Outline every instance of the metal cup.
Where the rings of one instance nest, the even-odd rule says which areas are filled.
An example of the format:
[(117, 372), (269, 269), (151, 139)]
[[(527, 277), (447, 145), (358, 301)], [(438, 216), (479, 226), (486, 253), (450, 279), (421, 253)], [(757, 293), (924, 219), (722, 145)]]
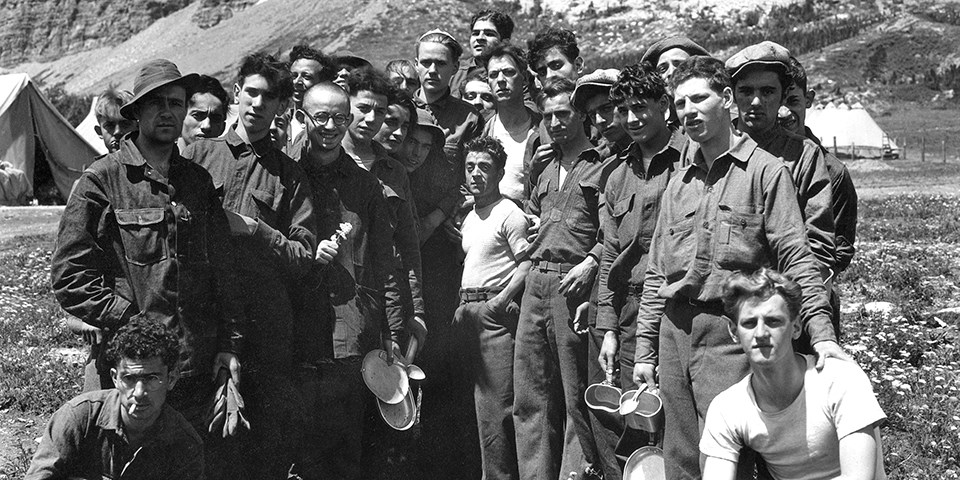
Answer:
[[(639, 394), (637, 406), (633, 411), (625, 414), (625, 420), (628, 427), (652, 433), (660, 433), (664, 426), (664, 415), (662, 407), (662, 401), (658, 395), (648, 391), (644, 391)], [(623, 394), (621, 401), (625, 398), (631, 398), (636, 394), (636, 390), (631, 390)]]

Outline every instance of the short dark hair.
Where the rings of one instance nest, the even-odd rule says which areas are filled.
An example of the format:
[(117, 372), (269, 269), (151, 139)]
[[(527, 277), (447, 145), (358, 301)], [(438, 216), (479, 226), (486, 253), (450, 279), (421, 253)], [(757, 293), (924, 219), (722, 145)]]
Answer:
[(390, 105), (396, 105), (408, 111), (410, 118), (410, 124), (416, 124), (418, 119), (417, 107), (410, 95), (407, 92), (397, 89), (393, 97), (389, 102)]
[(725, 67), (723, 62), (713, 57), (701, 56), (692, 56), (679, 64), (671, 76), (669, 80), (670, 89), (675, 91), (678, 85), (692, 78), (702, 78), (707, 80), (711, 89), (718, 93), (722, 93), (725, 88), (732, 87), (731, 78)]
[(576, 86), (573, 81), (565, 77), (555, 77), (547, 80), (542, 89), (537, 96), (536, 101), (538, 107), (542, 109), (546, 99), (566, 94), (569, 96), (574, 92)]
[(659, 100), (667, 93), (666, 85), (660, 74), (650, 62), (644, 62), (629, 66), (620, 72), (617, 79), (611, 87), (609, 95), (610, 101), (616, 104), (624, 103), (628, 98)]
[(807, 91), (808, 83), (807, 75), (803, 66), (796, 58), (791, 56), (789, 60), (787, 73), (789, 85), (795, 85), (805, 92)]
[(486, 70), (491, 59), (495, 57), (510, 57), (513, 61), (521, 74), (526, 76), (527, 70), (526, 53), (521, 47), (508, 42), (496, 42), (484, 49), (484, 50), (478, 58), (478, 64)]
[(507, 156), (501, 142), (497, 138), (490, 136), (483, 136), (469, 141), (465, 146), (465, 153), (473, 152), (478, 153), (484, 153), (489, 155), (495, 165), (499, 170), (503, 170), (505, 167)]
[(757, 63), (745, 66), (737, 72), (737, 75), (731, 77), (731, 87), (735, 90), (739, 79), (752, 72), (765, 71), (769, 71), (774, 72), (777, 76), (778, 82), (781, 87), (781, 96), (785, 96), (787, 88), (789, 87), (788, 71), (786, 65), (774, 65)]
[(133, 94), (126, 90), (120, 90), (115, 86), (111, 86), (102, 92), (98, 96), (94, 110), (98, 123), (105, 118), (125, 118), (120, 113), (120, 108), (133, 98)]
[(331, 81), (336, 78), (336, 66), (331, 57), (305, 44), (299, 44), (293, 47), (289, 55), (289, 62), (291, 66), (298, 60), (304, 59), (317, 61), (320, 65), (317, 75), (316, 83), (327, 81)]
[(241, 65), (237, 83), (242, 86), (246, 77), (254, 75), (259, 75), (264, 77), (270, 86), (271, 90), (269, 94), (285, 101), (290, 99), (293, 93), (293, 86), (291, 73), (289, 71), (289, 63), (277, 60), (274, 56), (261, 52), (248, 55), (244, 58)]
[(484, 83), (488, 83), (488, 78), (489, 78), (485, 69), (478, 68), (474, 68), (468, 72), (464, 79), (464, 81), (460, 83), (459, 87), (459, 92), (461, 95), (461, 99), (466, 93), (466, 87), (468, 83), (475, 81), (479, 81)]
[(163, 363), (172, 371), (178, 366), (181, 348), (178, 336), (172, 329), (157, 321), (141, 316), (135, 316), (126, 324), (120, 328), (110, 342), (106, 355), (106, 359), (110, 365), (117, 366), (122, 359), (143, 360), (155, 357), (160, 357)]
[(728, 277), (723, 287), (722, 298), (724, 308), (729, 318), (735, 322), (737, 321), (740, 309), (746, 300), (751, 299), (766, 300), (777, 294), (781, 295), (786, 304), (792, 320), (799, 319), (802, 297), (801, 287), (789, 277), (775, 270), (767, 268), (762, 268), (751, 273), (735, 272)]
[(359, 91), (368, 91), (374, 94), (387, 96), (388, 102), (392, 102), (396, 95), (397, 89), (384, 73), (372, 68), (365, 67), (351, 70), (346, 78), (348, 92), (351, 96), (355, 96)]
[(226, 113), (229, 103), (229, 99), (227, 93), (220, 82), (216, 78), (206, 75), (200, 75), (198, 79), (194, 84), (187, 96), (188, 104), (191, 102), (193, 95), (200, 94), (209, 94), (221, 101), (224, 115)]
[(555, 27), (547, 27), (536, 34), (534, 38), (527, 41), (528, 56), (527, 60), (530, 67), (535, 67), (544, 57), (546, 52), (550, 49), (556, 47), (572, 63), (580, 54), (575, 33), (572, 31)]
[(472, 30), (477, 21), (487, 20), (494, 24), (498, 33), (502, 40), (506, 40), (512, 37), (515, 26), (512, 18), (508, 15), (496, 9), (482, 9), (473, 15), (468, 26)]

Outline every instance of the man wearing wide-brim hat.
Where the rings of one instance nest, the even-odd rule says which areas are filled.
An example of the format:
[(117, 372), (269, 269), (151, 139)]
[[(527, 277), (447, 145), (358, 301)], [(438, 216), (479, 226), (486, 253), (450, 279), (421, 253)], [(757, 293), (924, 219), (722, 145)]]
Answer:
[(136, 316), (158, 321), (179, 332), (183, 348), (178, 366), (181, 378), (166, 400), (199, 430), (204, 423), (204, 403), (212, 396), (213, 374), (224, 367), (239, 379), (240, 326), (243, 322), (232, 263), (225, 244), (229, 234), (226, 217), (219, 203), (210, 175), (201, 167), (181, 157), (176, 147), (186, 109), (187, 92), (197, 75), (182, 76), (176, 65), (167, 60), (152, 60), (143, 64), (134, 81), (134, 97), (120, 108), (122, 116), (139, 122), (139, 129), (123, 137), (119, 150), (99, 158), (83, 173), (74, 188), (61, 219), (56, 247), (52, 260), (52, 284), (57, 300), (67, 312), (110, 334)]

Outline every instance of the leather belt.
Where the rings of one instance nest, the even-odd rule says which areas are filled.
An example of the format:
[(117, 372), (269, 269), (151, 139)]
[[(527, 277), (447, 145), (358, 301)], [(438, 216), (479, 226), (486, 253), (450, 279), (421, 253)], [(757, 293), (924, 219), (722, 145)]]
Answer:
[(552, 272), (564, 275), (570, 271), (575, 265), (571, 264), (542, 261), (537, 261), (532, 263), (532, 267), (543, 273), (547, 273)]
[(477, 288), (461, 288), (459, 292), (461, 301), (465, 303), (470, 302), (487, 301), (493, 298), (503, 290), (503, 288), (483, 287), (479, 287)]

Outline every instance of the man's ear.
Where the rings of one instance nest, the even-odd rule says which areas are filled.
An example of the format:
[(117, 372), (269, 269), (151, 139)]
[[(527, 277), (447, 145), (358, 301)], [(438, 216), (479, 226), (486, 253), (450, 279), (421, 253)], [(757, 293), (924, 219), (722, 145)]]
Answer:
[(662, 113), (666, 114), (668, 111), (672, 102), (669, 96), (665, 93), (657, 102), (658, 108)]
[(727, 318), (727, 329), (731, 339), (736, 343), (739, 343), (739, 338), (736, 332), (736, 324), (733, 319)]
[(795, 340), (799, 339), (802, 333), (802, 325), (798, 318), (792, 319), (793, 330), (791, 336), (792, 339)]
[(168, 392), (172, 390), (178, 381), (180, 377), (180, 372), (178, 367), (175, 367), (170, 371), (168, 373), (167, 390)]
[(110, 376), (113, 382), (114, 382), (114, 386), (119, 389), (120, 387), (120, 382), (119, 373), (118, 371), (115, 367), (110, 369)]
[(732, 87), (725, 87), (723, 91), (721, 92), (721, 96), (723, 100), (723, 107), (727, 109), (732, 108), (734, 101), (734, 95)]
[(101, 139), (103, 138), (102, 129), (99, 125), (95, 125), (94, 128), (94, 129), (96, 133)]
[(580, 56), (578, 56), (574, 61), (574, 65), (578, 76), (581, 74), (584, 68), (585, 63), (584, 59)]
[(233, 103), (238, 105), (239, 101), (239, 96), (241, 91), (241, 87), (239, 83), (235, 83), (234, 86), (234, 98)]
[(807, 110), (808, 109), (812, 108), (816, 93), (813, 89), (808, 89), (805, 93), (804, 97), (805, 97), (806, 102), (805, 106)]

